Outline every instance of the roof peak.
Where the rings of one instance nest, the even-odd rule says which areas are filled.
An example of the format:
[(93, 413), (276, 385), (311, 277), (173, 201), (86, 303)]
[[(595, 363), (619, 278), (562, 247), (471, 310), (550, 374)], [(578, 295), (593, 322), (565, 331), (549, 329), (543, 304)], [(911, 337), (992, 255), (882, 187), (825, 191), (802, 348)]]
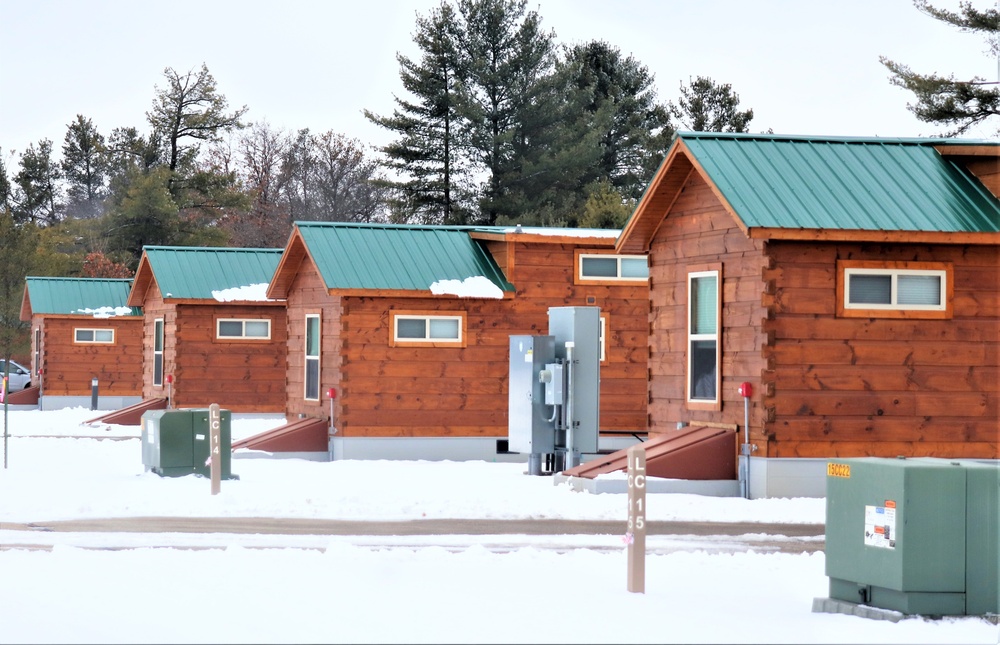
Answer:
[(1000, 146), (1000, 141), (987, 140), (932, 137), (894, 137), (860, 136), (816, 135), (760, 133), (741, 133), (686, 131), (676, 131), (673, 139), (720, 139), (807, 142), (891, 144), (920, 145), (963, 145), (976, 146), (989, 145)]
[(148, 245), (147, 245), (143, 247), (143, 251), (194, 251), (218, 253), (221, 252), (239, 252), (243, 253), (252, 252), (265, 252), (272, 253), (276, 252), (281, 253), (285, 249), (281, 248), (231, 247), (210, 247), (188, 246)]
[(91, 277), (71, 276), (61, 277), (63, 276), (25, 276), (26, 280), (68, 281), (81, 281), (94, 282), (98, 281), (117, 282), (130, 282), (134, 279), (132, 278)]

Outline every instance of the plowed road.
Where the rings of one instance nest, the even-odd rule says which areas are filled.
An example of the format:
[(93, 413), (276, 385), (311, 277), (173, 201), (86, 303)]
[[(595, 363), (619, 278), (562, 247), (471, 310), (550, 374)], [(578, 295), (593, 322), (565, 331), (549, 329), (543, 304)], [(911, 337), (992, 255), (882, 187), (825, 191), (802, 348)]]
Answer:
[[(563, 550), (577, 548), (622, 549), (621, 537), (625, 531), (625, 522), (549, 519), (432, 519), (405, 521), (354, 521), (292, 518), (246, 518), (132, 517), (126, 518), (84, 519), (22, 523), (0, 522), (0, 549), (49, 549), (58, 544), (100, 549), (151, 548), (223, 548), (228, 544), (243, 544), (253, 548), (322, 548), (334, 539), (362, 546), (410, 548), (435, 545), (459, 549), (474, 543), (498, 552), (526, 546)], [(821, 524), (730, 523), (718, 522), (652, 521), (647, 523), (647, 552), (654, 553), (701, 550), (713, 552), (758, 551), (793, 553), (808, 553), (824, 550), (825, 527)]]

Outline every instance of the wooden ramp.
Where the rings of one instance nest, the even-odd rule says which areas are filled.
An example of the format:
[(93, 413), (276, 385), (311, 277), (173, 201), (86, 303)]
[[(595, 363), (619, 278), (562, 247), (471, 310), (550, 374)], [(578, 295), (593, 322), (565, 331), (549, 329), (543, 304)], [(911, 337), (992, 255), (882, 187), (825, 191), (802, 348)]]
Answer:
[(141, 425), (141, 420), (142, 414), (148, 410), (161, 410), (167, 408), (167, 398), (155, 398), (153, 399), (147, 399), (140, 402), (83, 422), (85, 424), (92, 424), (101, 423), (123, 425)]
[(37, 405), (39, 402), (39, 397), (40, 391), (38, 386), (32, 386), (16, 392), (7, 392), (6, 403), (10, 405)]
[(328, 452), (328, 422), (323, 419), (310, 417), (296, 420), (281, 426), (232, 443), (232, 449), (245, 448), (270, 452)]
[[(646, 476), (674, 479), (699, 480), (737, 480), (737, 432), (731, 429), (697, 426), (664, 433), (650, 434), (650, 438), (642, 444), (646, 453)], [(602, 456), (565, 471), (564, 475), (593, 479), (598, 475), (625, 470), (627, 466), (627, 448)]]

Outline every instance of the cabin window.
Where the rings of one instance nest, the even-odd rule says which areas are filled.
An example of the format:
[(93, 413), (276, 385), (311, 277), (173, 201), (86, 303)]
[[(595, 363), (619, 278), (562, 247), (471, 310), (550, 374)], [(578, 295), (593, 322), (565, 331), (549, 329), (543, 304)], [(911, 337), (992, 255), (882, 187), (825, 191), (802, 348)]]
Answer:
[(951, 265), (944, 263), (841, 261), (838, 265), (838, 315), (845, 317), (868, 317), (951, 318), (952, 271)]
[(268, 319), (217, 319), (217, 339), (270, 339), (271, 331), (271, 321)]
[(320, 342), (321, 337), (320, 318), (318, 314), (308, 314), (305, 320), (305, 376), (304, 399), (318, 401), (320, 386), (320, 353), (321, 349)]
[(164, 368), (163, 359), (164, 335), (164, 319), (156, 319), (154, 322), (154, 328), (153, 369), (153, 385), (162, 387), (163, 382), (163, 372)]
[(606, 343), (608, 324), (608, 314), (601, 314), (599, 317), (599, 352), (600, 362), (603, 363), (607, 361)]
[(451, 314), (410, 312), (391, 312), (391, 346), (405, 345), (410, 346), (424, 346), (433, 347), (452, 346), (465, 347), (466, 313)]
[(79, 328), (74, 328), (74, 343), (97, 344), (114, 344), (114, 329)]
[(42, 340), (40, 327), (36, 327), (34, 331), (34, 360), (33, 368), (36, 375), (38, 375), (41, 368), (40, 357), (41, 342)]
[(591, 254), (577, 252), (577, 283), (594, 282), (647, 282), (649, 275), (647, 256), (636, 255)]
[(693, 267), (688, 274), (688, 334), (687, 379), (687, 402), (690, 409), (721, 410), (719, 393), (720, 387), (720, 340), (719, 333), (721, 318), (721, 264), (708, 267)]

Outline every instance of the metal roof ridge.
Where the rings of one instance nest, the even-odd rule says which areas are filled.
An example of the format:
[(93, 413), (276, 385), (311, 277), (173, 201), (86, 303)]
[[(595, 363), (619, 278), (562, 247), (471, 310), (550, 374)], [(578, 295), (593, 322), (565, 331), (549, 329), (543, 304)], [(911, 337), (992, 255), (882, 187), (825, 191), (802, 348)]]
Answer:
[(121, 278), (99, 277), (67, 276), (25, 276), (25, 280), (38, 280), (81, 281), (110, 281), (127, 282), (133, 280), (133, 278)]
[(219, 247), (181, 246), (159, 245), (145, 245), (142, 250), (154, 250), (158, 251), (162, 250), (175, 251), (195, 251), (218, 252), (222, 251), (243, 252), (283, 252), (284, 248), (273, 247), (266, 247), (262, 248), (254, 247)]
[[(298, 227), (360, 228), (371, 229), (443, 231), (458, 232), (484, 232), (501, 233), (514, 232), (519, 224), (497, 225), (460, 225), (438, 224), (409, 224), (387, 223), (353, 222), (296, 221), (292, 223)], [(606, 229), (590, 227), (565, 227), (527, 226), (521, 225), (524, 232), (529, 233), (536, 231), (589, 231), (602, 232), (615, 230), (620, 233), (621, 229)]]
[(816, 135), (794, 134), (748, 133), (710, 132), (679, 130), (674, 133), (674, 139), (730, 139), (778, 141), (811, 142), (864, 143), (874, 143), (920, 145), (961, 145), (972, 146), (985, 145), (1000, 146), (1000, 141), (984, 139), (963, 139), (951, 137), (891, 137), (869, 136)]

